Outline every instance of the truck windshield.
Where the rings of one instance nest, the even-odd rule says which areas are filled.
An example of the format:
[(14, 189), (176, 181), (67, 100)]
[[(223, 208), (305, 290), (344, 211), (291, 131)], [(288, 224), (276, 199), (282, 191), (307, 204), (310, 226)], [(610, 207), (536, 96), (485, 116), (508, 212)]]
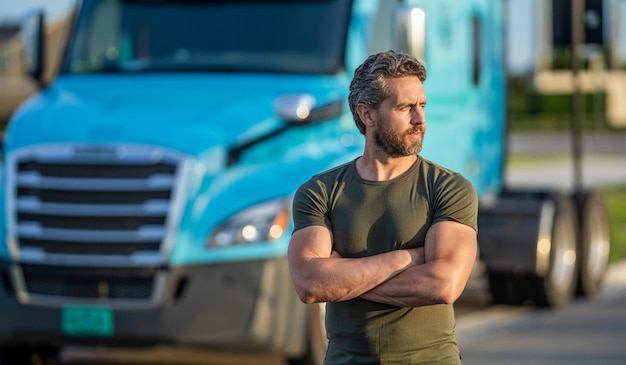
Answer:
[(179, 0), (84, 0), (74, 31), (67, 58), (61, 73), (117, 73), (186, 71), (195, 72), (260, 72), (333, 74), (343, 67), (344, 49), (351, 4), (351, 0), (300, 0), (296, 1), (274, 0), (223, 0), (219, 1)]

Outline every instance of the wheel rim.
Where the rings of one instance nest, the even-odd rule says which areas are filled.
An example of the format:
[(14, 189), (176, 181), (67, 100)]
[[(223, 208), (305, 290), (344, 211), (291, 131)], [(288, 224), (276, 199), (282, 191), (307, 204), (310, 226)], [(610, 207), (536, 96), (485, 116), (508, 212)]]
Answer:
[(575, 233), (572, 225), (567, 221), (563, 219), (559, 219), (556, 223), (555, 232), (552, 243), (553, 247), (553, 252), (550, 279), (554, 289), (561, 291), (569, 291), (573, 286), (575, 272), (576, 256), (576, 244)]
[(607, 218), (603, 211), (596, 211), (586, 217), (588, 222), (585, 239), (588, 243), (586, 246), (589, 250), (586, 261), (584, 262), (587, 272), (594, 283), (599, 281), (603, 278), (608, 262), (608, 257), (610, 248), (609, 235), (607, 224)]

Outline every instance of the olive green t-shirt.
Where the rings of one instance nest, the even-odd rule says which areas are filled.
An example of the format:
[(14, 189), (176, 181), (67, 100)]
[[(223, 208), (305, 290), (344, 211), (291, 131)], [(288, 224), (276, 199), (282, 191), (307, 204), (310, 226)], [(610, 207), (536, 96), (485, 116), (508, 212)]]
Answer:
[[(451, 220), (465, 224), (477, 230), (477, 215), (478, 203), (475, 190), (469, 181), (459, 174), (442, 167), (418, 156), (416, 163), (403, 174), (389, 181), (368, 181), (361, 178), (356, 169), (355, 160), (314, 176), (299, 187), (293, 201), (294, 231), (309, 226), (325, 226), (333, 233), (333, 248), (343, 257), (359, 258), (394, 250), (424, 246), (426, 233), (430, 226), (437, 222)], [(454, 332), (454, 315), (452, 305), (437, 305), (402, 308), (356, 298), (350, 301), (327, 303), (326, 326), (330, 344), (325, 364), (418, 364), (422, 363), (459, 364), (459, 353)]]

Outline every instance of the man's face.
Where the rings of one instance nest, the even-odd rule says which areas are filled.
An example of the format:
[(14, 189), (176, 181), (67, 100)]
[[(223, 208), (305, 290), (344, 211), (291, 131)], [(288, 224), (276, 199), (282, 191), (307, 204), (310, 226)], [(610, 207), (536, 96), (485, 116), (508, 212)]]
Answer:
[(398, 157), (415, 155), (421, 152), (426, 126), (425, 110), (426, 102), (426, 95), (421, 81), (415, 76), (388, 79), (390, 90), (390, 97), (383, 101), (374, 114), (376, 118), (376, 124), (372, 132), (375, 144), (390, 157)]

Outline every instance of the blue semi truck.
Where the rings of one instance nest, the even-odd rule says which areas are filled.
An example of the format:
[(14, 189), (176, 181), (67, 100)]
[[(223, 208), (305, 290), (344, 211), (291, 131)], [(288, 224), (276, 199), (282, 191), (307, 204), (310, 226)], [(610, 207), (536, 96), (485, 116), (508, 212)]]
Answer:
[(4, 365), (53, 360), (64, 345), (140, 346), (162, 343), (280, 354), (294, 364), (320, 364), (325, 350), (324, 306), (300, 303), (291, 284), (286, 257), (291, 228), (290, 203), (294, 189), (313, 174), (359, 156), (364, 144), (346, 104), (351, 73), (369, 54), (390, 49), (404, 51), (423, 59), (428, 69), (428, 129), (423, 156), (464, 174), (475, 186), (481, 199), (478, 265), (484, 268), (495, 303), (561, 306), (575, 294), (592, 295), (601, 287), (608, 255), (608, 225), (603, 204), (595, 192), (512, 191), (503, 184), (506, 150), (505, 0), (311, 0), (299, 1), (79, 0), (70, 14), (57, 77), (50, 84), (43, 81), (44, 14), (35, 11), (26, 17), (22, 31), (25, 67), (42, 88), (14, 113), (5, 134), (1, 175), (0, 264), (0, 351)]

